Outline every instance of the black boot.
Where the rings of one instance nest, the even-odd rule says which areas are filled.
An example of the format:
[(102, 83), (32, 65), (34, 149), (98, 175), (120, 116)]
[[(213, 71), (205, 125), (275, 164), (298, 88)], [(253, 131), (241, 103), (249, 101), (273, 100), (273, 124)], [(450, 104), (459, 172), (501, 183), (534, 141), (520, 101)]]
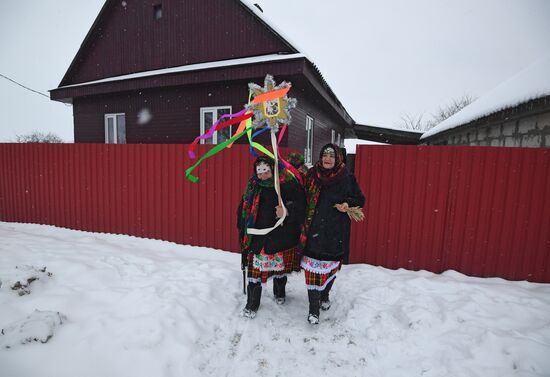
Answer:
[(321, 292), (316, 290), (308, 290), (309, 307), (308, 322), (311, 324), (318, 324), (319, 322), (320, 302), (320, 298)]
[(326, 286), (324, 290), (321, 292), (320, 301), (320, 305), (321, 309), (325, 311), (330, 309), (331, 305), (331, 303), (329, 299), (329, 293), (331, 289), (335, 279), (334, 277)]
[(285, 299), (286, 295), (285, 289), (287, 281), (287, 277), (285, 276), (281, 278), (274, 278), (273, 281), (273, 292), (275, 297), (276, 303), (280, 305), (285, 303)]
[(250, 318), (254, 318), (259, 307), (261, 298), (262, 288), (261, 283), (249, 283), (247, 290), (247, 302), (245, 307), (242, 312), (243, 316)]

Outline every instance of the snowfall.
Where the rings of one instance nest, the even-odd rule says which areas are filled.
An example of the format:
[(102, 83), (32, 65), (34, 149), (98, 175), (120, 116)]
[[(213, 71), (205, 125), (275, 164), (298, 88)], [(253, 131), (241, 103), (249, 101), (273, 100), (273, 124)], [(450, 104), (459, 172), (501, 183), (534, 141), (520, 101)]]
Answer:
[(239, 254), (128, 236), (83, 232), (41, 225), (0, 222), (0, 377), (193, 376), (499, 376), (550, 376), (550, 285), (469, 277), (453, 271), (437, 274), (424, 271), (391, 270), (364, 264), (347, 265), (339, 272), (331, 294), (332, 307), (321, 315), (321, 323), (314, 327), (306, 321), (308, 304), (303, 275), (298, 273), (289, 279), (286, 304), (276, 305), (270, 281), (264, 289), (261, 306), (255, 319), (240, 317), (245, 300)]

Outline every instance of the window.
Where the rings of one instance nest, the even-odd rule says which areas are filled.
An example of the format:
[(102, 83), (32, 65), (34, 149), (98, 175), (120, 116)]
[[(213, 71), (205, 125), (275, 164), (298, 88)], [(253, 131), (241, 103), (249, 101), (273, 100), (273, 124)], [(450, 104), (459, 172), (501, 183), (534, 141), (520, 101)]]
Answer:
[(312, 164), (313, 138), (314, 119), (311, 116), (307, 115), (306, 116), (306, 145), (304, 154), (305, 158), (305, 164), (311, 166)]
[(338, 132), (336, 142), (336, 144), (340, 147), (344, 146), (341, 143), (341, 136)]
[(105, 114), (104, 118), (105, 124), (105, 144), (125, 144), (126, 142), (125, 113), (118, 113), (116, 114)]
[(334, 144), (335, 142), (335, 130), (331, 130), (331, 143)]
[[(200, 109), (200, 125), (201, 129), (200, 131), (201, 135), (208, 131), (215, 122), (219, 119), (225, 114), (230, 114), (232, 110), (231, 106), (223, 106), (219, 107), (208, 107)], [(232, 125), (221, 130), (215, 132), (211, 138), (203, 139), (199, 142), (202, 144), (218, 144), (228, 140), (231, 136)]]
[(160, 19), (162, 16), (162, 5), (160, 4), (158, 4), (153, 6), (153, 11), (154, 19)]

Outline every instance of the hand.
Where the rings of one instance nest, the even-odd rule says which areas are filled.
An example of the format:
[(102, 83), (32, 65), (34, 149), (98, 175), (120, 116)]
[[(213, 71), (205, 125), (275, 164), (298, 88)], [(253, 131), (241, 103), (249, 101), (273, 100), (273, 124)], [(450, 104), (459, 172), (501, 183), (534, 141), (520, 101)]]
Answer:
[(347, 202), (344, 202), (340, 204), (336, 203), (334, 207), (339, 211), (345, 213), (349, 206)]
[(277, 218), (281, 218), (286, 212), (286, 210), (281, 206), (277, 206), (275, 207), (276, 211), (276, 216)]

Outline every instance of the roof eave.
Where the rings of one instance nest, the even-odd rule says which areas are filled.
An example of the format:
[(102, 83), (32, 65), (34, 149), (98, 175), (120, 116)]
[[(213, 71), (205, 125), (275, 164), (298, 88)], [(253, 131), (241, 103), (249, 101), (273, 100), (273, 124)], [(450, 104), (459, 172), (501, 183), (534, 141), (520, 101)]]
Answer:
[(460, 132), (464, 129), (471, 127), (475, 127), (482, 125), (490, 127), (503, 122), (513, 121), (523, 117), (534, 116), (544, 112), (550, 111), (550, 95), (540, 97), (512, 106), (504, 108), (500, 110), (472, 120), (466, 123), (460, 124), (454, 127), (440, 131), (426, 137), (422, 137), (420, 142), (427, 143), (440, 138), (444, 138), (457, 132)]
[[(277, 75), (292, 75), (301, 73), (304, 58), (300, 55), (294, 58), (224, 66), (218, 66), (206, 69), (164, 73), (116, 80), (84, 83), (54, 89), (50, 91), (50, 99), (58, 101), (67, 101), (77, 97), (154, 88), (184, 85), (193, 85), (224, 81), (252, 79), (264, 76), (266, 70), (265, 65), (270, 64), (270, 71)], [(244, 65), (247, 69), (245, 75), (241, 69)]]
[(365, 140), (369, 140), (389, 144), (416, 145), (420, 143), (420, 137), (422, 132), (403, 130), (399, 130), (374, 126), (355, 124), (353, 128), (358, 138)]

